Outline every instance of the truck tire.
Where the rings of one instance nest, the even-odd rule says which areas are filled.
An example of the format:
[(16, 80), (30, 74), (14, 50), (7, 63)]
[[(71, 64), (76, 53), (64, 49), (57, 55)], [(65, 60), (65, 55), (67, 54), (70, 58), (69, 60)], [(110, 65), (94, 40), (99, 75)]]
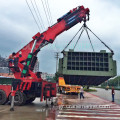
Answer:
[[(14, 98), (14, 105), (19, 106), (21, 106), (25, 104), (26, 102), (26, 96), (23, 92), (19, 91), (17, 91)], [(9, 97), (9, 101), (11, 102), (12, 98), (11, 94)]]
[(0, 90), (0, 105), (4, 105), (7, 101), (7, 98), (6, 93), (2, 90)]
[(26, 99), (26, 104), (28, 104), (32, 103), (35, 99), (35, 97), (34, 97), (32, 98), (31, 98), (27, 100)]
[(65, 88), (62, 88), (62, 94), (65, 94)]

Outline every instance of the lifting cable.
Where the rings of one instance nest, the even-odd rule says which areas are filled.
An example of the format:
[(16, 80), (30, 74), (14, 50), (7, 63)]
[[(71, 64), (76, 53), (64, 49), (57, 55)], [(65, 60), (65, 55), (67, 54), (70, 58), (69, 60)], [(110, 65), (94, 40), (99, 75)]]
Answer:
[(40, 31), (41, 31), (36, 19), (27, 1), (27, 0), (26, 1), (27, 5), (34, 19), (37, 26), (39, 30)]
[(101, 43), (105, 45), (105, 48), (106, 47), (110, 50), (113, 55), (114, 55), (114, 51), (107, 45), (106, 45), (107, 44), (103, 42), (90, 28), (88, 28), (87, 24), (86, 27), (95, 37), (96, 35), (96, 39), (97, 37), (99, 41), (100, 40)]
[(92, 42), (90, 38), (89, 34), (86, 28), (86, 23), (85, 21), (82, 27), (84, 29), (82, 30), (78, 39), (74, 47), (74, 50), (78, 42), (79, 41), (82, 34), (85, 29), (86, 32), (91, 45), (93, 51), (94, 53), (94, 48), (92, 44)]
[(92, 42), (88, 33), (88, 30), (85, 28), (88, 38), (90, 42), (91, 46), (93, 50), (93, 52), (95, 52)]
[(84, 27), (81, 32), (75, 45), (74, 48), (74, 50), (78, 42), (81, 37), (82, 34), (84, 30)]
[[(79, 30), (72, 39), (63, 50), (62, 52), (64, 52), (65, 50), (70, 44), (76, 36), (81, 31), (80, 35), (79, 35), (79, 37), (74, 47), (74, 50), (84, 30), (86, 31), (87, 35), (91, 45), (91, 47), (92, 47), (93, 51), (95, 51), (91, 41), (92, 42), (89, 35), (89, 36), (88, 29), (98, 40), (100, 40), (101, 43), (104, 44), (105, 47), (107, 47), (111, 51), (112, 55), (114, 55), (114, 53), (113, 50), (104, 43), (96, 34), (92, 32), (92, 30), (90, 28), (88, 28), (88, 26), (86, 25), (85, 21), (81, 28)], [(82, 29), (83, 28), (83, 29)], [(82, 30), (82, 31), (81, 30)]]
[(70, 44), (77, 35), (81, 30), (83, 26), (82, 26), (75, 35), (71, 40), (65, 47), (62, 52), (64, 52), (66, 49)]
[(37, 5), (35, 0), (34, 0), (36, 8), (37, 8), (37, 11), (39, 15), (40, 19), (39, 22), (40, 20), (42, 24), (41, 25), (43, 30), (45, 30), (45, 28), (41, 15)]

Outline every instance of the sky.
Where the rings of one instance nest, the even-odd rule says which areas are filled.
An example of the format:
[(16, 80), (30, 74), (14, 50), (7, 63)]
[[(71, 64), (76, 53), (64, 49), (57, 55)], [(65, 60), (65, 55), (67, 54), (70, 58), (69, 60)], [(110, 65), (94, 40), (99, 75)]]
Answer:
[[(57, 19), (64, 15), (66, 13), (70, 10), (78, 6), (82, 5), (86, 8), (90, 8), (90, 19), (87, 23), (87, 26), (109, 46), (114, 52), (114, 58), (117, 62), (117, 72), (119, 76), (120, 74), (120, 47), (120, 13), (120, 1), (118, 0), (46, 0), (49, 4), (50, 9), (53, 22), (53, 24), (57, 22)], [(39, 30), (35, 22), (27, 5), (25, 0), (4, 0), (0, 0), (0, 52), (1, 56), (6, 57), (8, 57), (12, 52), (16, 52), (18, 51), (25, 45), (32, 40), (32, 38)], [(39, 60), (40, 64), (40, 71), (42, 72), (55, 73), (56, 71), (56, 67), (55, 52), (61, 52), (67, 44), (83, 24), (84, 23), (80, 23), (75, 26), (69, 30), (64, 32), (58, 36), (55, 40), (53, 44), (48, 45), (42, 49), (38, 55)], [(75, 51), (92, 51), (89, 41), (85, 33), (84, 32), (81, 38), (76, 47)], [(36, 0), (43, 22), (41, 23), (45, 26), (44, 30), (40, 31), (41, 32), (47, 30), (48, 26), (47, 20), (41, 0)], [(101, 50), (105, 50), (108, 52), (110, 51), (101, 44), (90, 32), (90, 35), (95, 51), (98, 52)], [(72, 49), (77, 39), (77, 37), (68, 48), (68, 49)], [(33, 9), (30, 0), (28, 0), (28, 2), (33, 12)], [(36, 16), (35, 16), (37, 20), (39, 25), (40, 25), (38, 20)]]

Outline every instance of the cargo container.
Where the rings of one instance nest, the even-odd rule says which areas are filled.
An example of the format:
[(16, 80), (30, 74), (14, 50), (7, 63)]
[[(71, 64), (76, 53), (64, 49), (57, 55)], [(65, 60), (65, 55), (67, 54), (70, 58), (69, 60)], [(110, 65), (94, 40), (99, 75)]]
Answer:
[(58, 70), (59, 74), (63, 75), (65, 80), (66, 85), (67, 84), (76, 85), (98, 85), (112, 77), (116, 76), (117, 75), (116, 68), (116, 62), (117, 61), (113, 60), (113, 54), (109, 52), (104, 51), (106, 50), (102, 50), (99, 52), (75, 52), (75, 51), (71, 49), (68, 51), (64, 51), (63, 58), (60, 58), (59, 61), (59, 68)]

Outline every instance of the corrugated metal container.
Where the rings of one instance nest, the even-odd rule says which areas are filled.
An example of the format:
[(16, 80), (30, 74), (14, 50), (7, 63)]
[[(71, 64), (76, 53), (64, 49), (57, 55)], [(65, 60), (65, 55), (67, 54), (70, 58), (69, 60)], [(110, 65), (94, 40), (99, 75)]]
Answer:
[(98, 85), (107, 80), (111, 77), (116, 76), (117, 72), (116, 71), (116, 62), (117, 61), (113, 60), (113, 56), (112, 53), (106, 53), (106, 51), (104, 50), (99, 51), (101, 52), (75, 52), (72, 50), (68, 50), (70, 51), (65, 51), (64, 54), (63, 58), (59, 59), (59, 73), (63, 75), (65, 80), (66, 84), (83, 85)]

